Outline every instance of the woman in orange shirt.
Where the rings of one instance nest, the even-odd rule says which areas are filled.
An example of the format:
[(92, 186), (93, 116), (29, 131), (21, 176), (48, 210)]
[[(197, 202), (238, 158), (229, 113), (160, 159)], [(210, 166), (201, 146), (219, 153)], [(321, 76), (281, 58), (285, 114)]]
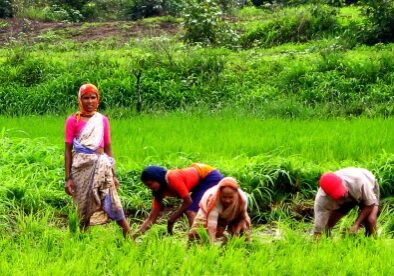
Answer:
[(199, 208), (199, 202), (206, 190), (216, 185), (223, 177), (219, 171), (208, 165), (196, 163), (187, 168), (170, 170), (157, 166), (149, 166), (144, 169), (141, 175), (141, 180), (146, 186), (152, 190), (154, 199), (152, 209), (149, 215), (140, 228), (138, 232), (141, 234), (148, 230), (151, 225), (156, 222), (158, 216), (163, 205), (163, 198), (167, 196), (177, 197), (183, 199), (183, 203), (177, 210), (173, 212), (168, 220), (167, 231), (171, 234), (175, 222), (185, 213), (191, 226), (195, 216)]

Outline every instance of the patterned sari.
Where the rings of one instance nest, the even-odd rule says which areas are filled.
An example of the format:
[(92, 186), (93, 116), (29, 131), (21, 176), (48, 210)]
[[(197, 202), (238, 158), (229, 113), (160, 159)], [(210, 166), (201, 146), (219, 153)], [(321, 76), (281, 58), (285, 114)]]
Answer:
[[(226, 228), (230, 235), (237, 236), (241, 234), (245, 234), (247, 241), (249, 238), (249, 231), (251, 223), (250, 218), (247, 212), (247, 196), (239, 187), (235, 179), (231, 177), (225, 177), (215, 186), (206, 191), (199, 204), (200, 208), (198, 211), (191, 228), (191, 233), (196, 234), (199, 228), (204, 227), (207, 231), (209, 236), (213, 241), (222, 236)], [(236, 190), (237, 194), (234, 199), (231, 205), (226, 208), (223, 207), (220, 201), (222, 188), (229, 187)]]
[(113, 173), (112, 171), (114, 160), (106, 154), (99, 154), (95, 152), (98, 148), (104, 136), (103, 115), (97, 112), (88, 121), (82, 130), (79, 137), (74, 139), (73, 146), (73, 152), (71, 173), (74, 184), (75, 193), (74, 191), (73, 199), (78, 208), (82, 226), (86, 226), (106, 223), (110, 219), (118, 221), (125, 218), (122, 206), (113, 179)]

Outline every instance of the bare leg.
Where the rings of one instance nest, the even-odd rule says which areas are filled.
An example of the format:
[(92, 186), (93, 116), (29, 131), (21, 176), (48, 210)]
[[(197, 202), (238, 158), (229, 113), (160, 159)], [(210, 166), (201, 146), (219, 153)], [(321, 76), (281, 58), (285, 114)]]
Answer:
[(82, 220), (80, 223), (80, 231), (82, 232), (86, 232), (87, 228), (89, 227), (90, 221), (88, 220)]
[(123, 236), (126, 238), (128, 233), (130, 232), (130, 227), (126, 219), (124, 217), (124, 219), (117, 221), (116, 221), (119, 226), (121, 226), (123, 232)]
[(363, 222), (363, 226), (364, 225), (366, 230), (365, 235), (367, 236), (374, 235), (376, 232), (377, 217), (379, 209), (378, 206), (374, 206), (374, 207), (368, 216)]
[(199, 236), (197, 232), (198, 231), (190, 231), (188, 235), (189, 241), (192, 241), (199, 240), (200, 237)]
[(185, 212), (188, 219), (189, 225), (189, 227), (191, 227), (194, 221), (195, 215), (196, 217), (196, 212), (192, 211), (187, 211)]

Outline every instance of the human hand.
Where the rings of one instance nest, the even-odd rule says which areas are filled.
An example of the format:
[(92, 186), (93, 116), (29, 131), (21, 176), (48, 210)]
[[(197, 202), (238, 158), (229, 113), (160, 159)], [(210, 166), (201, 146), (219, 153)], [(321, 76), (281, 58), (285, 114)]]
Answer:
[(169, 235), (173, 235), (173, 225), (174, 227), (175, 220), (172, 220), (170, 216), (170, 220), (169, 218), (167, 225), (167, 230)]
[(350, 229), (350, 231), (349, 229), (350, 234), (356, 234), (359, 229), (359, 226), (357, 225), (353, 225)]
[(69, 195), (71, 196), (73, 195), (75, 190), (74, 189), (74, 184), (72, 179), (71, 178), (67, 180), (65, 188), (65, 192)]
[(131, 233), (130, 232), (130, 237), (133, 241), (134, 240), (143, 234), (142, 232), (138, 230), (139, 231), (135, 231)]
[(120, 184), (119, 181), (115, 175), (113, 178), (114, 184), (116, 189), (119, 189)]

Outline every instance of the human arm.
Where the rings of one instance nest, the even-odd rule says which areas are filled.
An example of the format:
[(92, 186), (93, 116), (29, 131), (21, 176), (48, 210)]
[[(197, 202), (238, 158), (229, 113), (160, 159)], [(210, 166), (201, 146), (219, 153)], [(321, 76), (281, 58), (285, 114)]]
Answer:
[[(112, 147), (110, 143), (104, 145), (104, 151), (109, 157), (113, 159)], [(112, 168), (113, 180), (116, 188), (118, 189), (119, 187), (119, 182), (117, 178), (115, 172), (114, 165), (113, 163)]]
[(162, 206), (162, 202), (155, 199), (154, 200), (154, 201), (152, 209), (148, 217), (143, 223), (137, 232), (137, 234), (142, 234), (146, 232), (151, 226), (151, 225), (155, 223), (158, 217)]
[(375, 207), (379, 205), (379, 191), (378, 184), (372, 175), (369, 180), (364, 182), (361, 187), (361, 199), (362, 207), (361, 207), (357, 218), (350, 229), (350, 233), (356, 233), (359, 229), (362, 223), (370, 216), (373, 211)]
[(103, 139), (104, 149), (104, 153), (111, 159), (112, 167), (113, 180), (116, 188), (117, 190), (119, 187), (119, 182), (116, 176), (115, 169), (115, 159), (114, 159), (112, 150), (111, 141), (110, 128), (109, 119), (105, 116), (103, 117), (104, 135)]
[[(167, 173), (166, 178), (167, 176), (168, 189), (172, 191), (177, 197), (182, 199), (183, 201), (180, 207), (171, 214), (168, 220), (167, 230), (169, 234), (172, 234), (173, 225), (193, 203), (192, 199), (189, 194), (189, 189), (186, 182), (188, 177), (194, 177), (189, 175), (182, 175), (179, 170), (172, 170)], [(196, 181), (198, 181), (198, 176), (196, 176)], [(196, 174), (196, 170), (192, 171)]]
[(318, 237), (321, 236), (322, 232), (327, 232), (331, 229), (328, 225), (328, 223), (330, 215), (330, 211), (325, 209), (323, 206), (321, 206), (318, 198), (315, 199), (314, 210), (314, 227), (313, 232), (314, 236)]
[(65, 192), (69, 195), (73, 195), (74, 191), (74, 185), (73, 180), (71, 176), (72, 158), (72, 144), (66, 142), (65, 145), (64, 161), (65, 171)]
[(369, 206), (364, 206), (362, 207), (356, 220), (353, 224), (351, 228), (350, 227), (350, 232), (354, 234), (355, 233), (359, 230), (361, 223), (369, 216), (373, 209), (375, 205), (371, 205)]
[(167, 229), (169, 234), (172, 234), (173, 232), (173, 226), (175, 222), (179, 219), (192, 203), (193, 202), (191, 197), (189, 196), (191, 195), (187, 195), (187, 196), (183, 198), (183, 200), (182, 204), (177, 210), (173, 212), (168, 220)]

